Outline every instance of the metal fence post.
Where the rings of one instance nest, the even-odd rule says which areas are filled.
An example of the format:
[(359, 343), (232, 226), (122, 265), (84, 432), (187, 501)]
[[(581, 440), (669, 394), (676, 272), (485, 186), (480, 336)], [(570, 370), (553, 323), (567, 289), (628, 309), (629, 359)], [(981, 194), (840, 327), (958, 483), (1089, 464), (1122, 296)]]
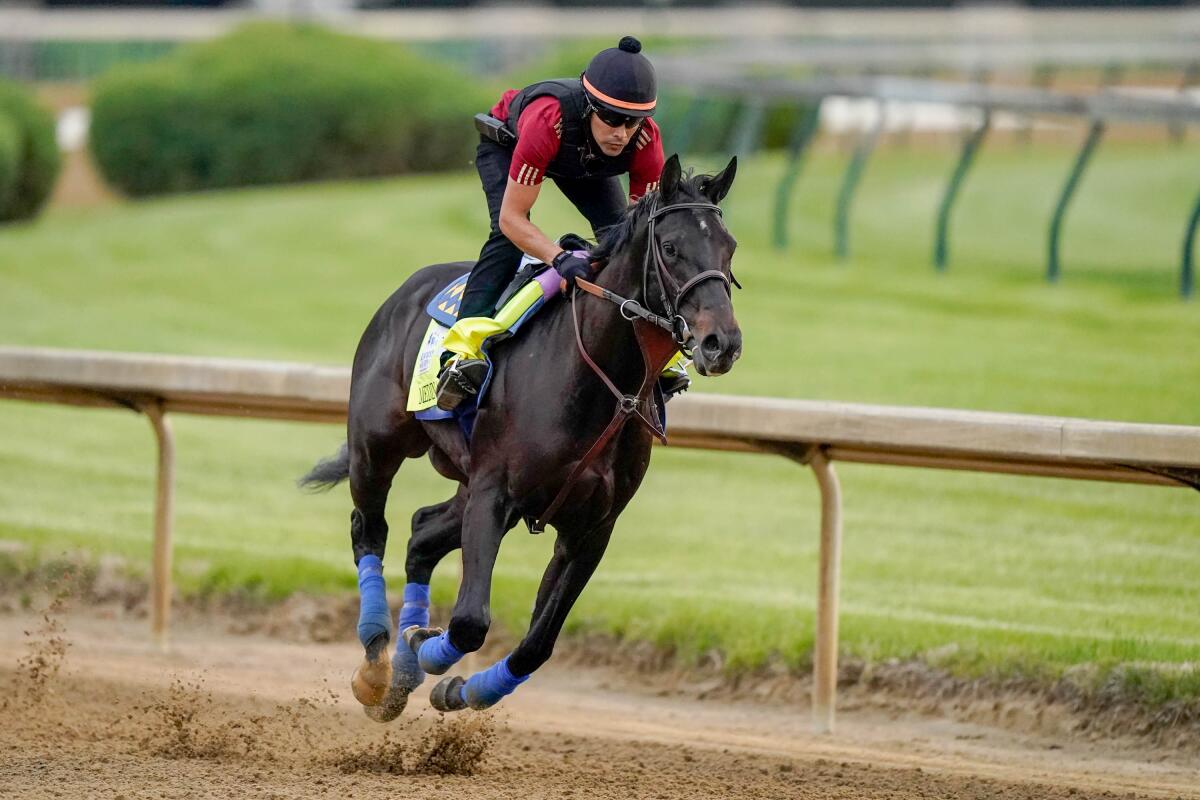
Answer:
[(1200, 223), (1200, 195), (1198, 195), (1192, 211), (1191, 216), (1185, 231), (1181, 269), (1180, 293), (1183, 299), (1188, 299), (1192, 296), (1194, 289), (1194, 247), (1196, 238), (1197, 228)]
[(766, 112), (766, 105), (764, 99), (758, 95), (753, 95), (741, 104), (741, 119), (738, 126), (733, 135), (732, 152), (740, 158), (752, 155), (758, 146)]
[(846, 170), (838, 197), (834, 222), (835, 256), (841, 261), (849, 256), (849, 213), (856, 187), (869, 157), (876, 145), (885, 122), (886, 110), (883, 101), (877, 99), (878, 115), (874, 125), (861, 135)]
[(818, 127), (821, 101), (817, 99), (802, 115), (793, 130), (788, 150), (788, 161), (777, 188), (775, 208), (773, 243), (778, 250), (787, 246), (787, 228), (788, 208), (792, 190), (801, 170), (804, 155)]
[(172, 430), (160, 402), (151, 402), (139, 408), (150, 420), (155, 432), (158, 449), (152, 584), (151, 621), (152, 635), (163, 650), (167, 650), (172, 590), (172, 522), (173, 518), (175, 449)]
[(1084, 171), (1105, 129), (1105, 123), (1100, 120), (1093, 120), (1088, 135), (1076, 158), (1075, 162), (1060, 195), (1049, 229), (1048, 256), (1046, 279), (1053, 284), (1058, 280), (1060, 273), (1060, 243), (1061, 229), (1066, 210)]
[(819, 484), (821, 495), (821, 530), (819, 564), (819, 578), (816, 617), (816, 634), (813, 667), (813, 720), (817, 733), (833, 733), (835, 721), (838, 668), (838, 601), (840, 578), (840, 558), (842, 534), (840, 484), (830, 461), (821, 448), (814, 448), (810, 463)]
[(672, 148), (673, 152), (682, 156), (688, 153), (691, 144), (693, 133), (698, 126), (705, 102), (703, 96), (697, 95), (691, 100), (682, 118), (682, 122), (674, 129), (672, 136)]
[(990, 128), (991, 116), (989, 110), (984, 109), (982, 121), (977, 128), (965, 137), (960, 155), (945, 191), (939, 209), (936, 226), (934, 259), (934, 266), (939, 271), (945, 271), (948, 263), (948, 230), (950, 213), (964, 179), (986, 134)]

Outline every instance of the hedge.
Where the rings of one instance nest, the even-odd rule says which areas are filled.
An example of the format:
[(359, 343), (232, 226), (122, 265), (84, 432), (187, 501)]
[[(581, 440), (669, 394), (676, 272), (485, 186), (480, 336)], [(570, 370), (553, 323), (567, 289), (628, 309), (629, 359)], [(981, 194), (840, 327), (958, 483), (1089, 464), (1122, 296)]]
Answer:
[(0, 80), (0, 222), (28, 219), (36, 215), (47, 201), (61, 167), (53, 116), (37, 104), (32, 95), (16, 84)]
[(182, 49), (162, 62), (119, 68), (96, 82), (90, 140), (96, 162), (109, 182), (129, 195), (145, 195), (225, 187), (325, 179), (378, 176), (467, 167), (477, 138), (471, 116), (489, 106), (492, 92), (448, 66), (413, 55), (394, 44), (338, 34), (315, 27), (256, 23), (221, 39)]

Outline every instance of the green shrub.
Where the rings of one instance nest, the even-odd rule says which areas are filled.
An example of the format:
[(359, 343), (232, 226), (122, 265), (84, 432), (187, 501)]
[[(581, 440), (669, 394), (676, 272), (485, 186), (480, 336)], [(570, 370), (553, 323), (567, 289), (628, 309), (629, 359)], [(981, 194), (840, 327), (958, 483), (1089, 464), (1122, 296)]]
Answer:
[(20, 169), (20, 150), (22, 138), (15, 122), (7, 116), (0, 116), (0, 208), (7, 208), (15, 195)]
[(90, 139), (96, 160), (108, 181), (131, 196), (256, 184), (385, 175), (466, 167), (477, 139), (470, 117), (489, 106), (490, 93), (448, 66), (419, 58), (392, 44), (338, 34), (316, 28), (257, 23), (222, 39), (183, 49), (167, 61), (118, 69), (97, 82)]
[(54, 119), (50, 113), (38, 105), (30, 94), (18, 85), (0, 81), (0, 222), (32, 218), (42, 208), (52, 189), (60, 167), (60, 156), (57, 144)]

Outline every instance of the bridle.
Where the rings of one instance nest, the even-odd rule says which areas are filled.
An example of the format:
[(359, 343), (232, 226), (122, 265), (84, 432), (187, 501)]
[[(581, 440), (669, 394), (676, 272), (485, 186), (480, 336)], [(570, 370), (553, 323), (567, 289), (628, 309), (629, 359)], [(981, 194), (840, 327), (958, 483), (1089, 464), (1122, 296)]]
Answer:
[[(720, 280), (731, 294), (731, 284), (741, 288), (731, 270), (728, 275), (719, 269), (706, 270), (679, 284), (666, 268), (659, 243), (654, 235), (655, 221), (660, 217), (675, 210), (700, 209), (721, 213), (721, 209), (714, 203), (688, 202), (659, 207), (657, 195), (652, 201), (647, 224), (647, 245), (643, 257), (642, 298), (645, 304), (618, 294), (581, 278), (576, 280), (576, 289), (616, 304), (621, 316), (633, 324), (645, 367), (642, 383), (636, 395), (622, 393), (604, 371), (589, 355), (582, 339), (577, 308), (578, 291), (571, 298), (575, 336), (580, 355), (618, 401), (616, 411), (607, 428), (578, 462), (545, 512), (539, 518), (528, 521), (531, 533), (540, 533), (558, 511), (581, 475), (633, 415), (655, 436), (665, 443), (666, 435), (662, 424), (651, 420), (641, 409), (647, 405), (660, 373), (670, 356), (655, 358), (648, 353), (652, 345), (639, 322), (661, 329), (671, 335), (671, 354), (677, 349), (690, 359), (692, 336), (679, 310), (684, 297), (699, 284), (709, 280)], [(654, 274), (662, 291), (663, 311), (659, 313), (649, 309), (649, 282), (652, 262)]]
[(647, 246), (643, 258), (642, 292), (644, 301), (649, 302), (649, 280), (651, 259), (655, 267), (654, 273), (662, 290), (665, 316), (671, 323), (671, 330), (676, 342), (686, 355), (690, 356), (689, 342), (692, 338), (686, 322), (678, 310), (686, 294), (702, 282), (715, 279), (723, 282), (727, 293), (731, 293), (732, 270), (728, 276), (720, 269), (712, 269), (701, 272), (679, 285), (667, 269), (663, 259), (661, 243), (655, 238), (655, 223), (658, 218), (673, 211), (687, 209), (701, 209), (713, 211), (719, 216), (723, 214), (716, 204), (700, 202), (689, 202), (657, 207), (658, 197), (655, 197), (650, 211), (647, 227)]
[[(687, 323), (679, 312), (684, 296), (699, 284), (708, 280), (719, 280), (723, 282), (727, 292), (731, 292), (731, 285), (742, 288), (730, 269), (729, 275), (719, 269), (710, 269), (697, 274), (680, 285), (667, 269), (663, 258), (661, 244), (655, 236), (655, 223), (658, 218), (676, 210), (697, 209), (712, 211), (721, 217), (722, 211), (717, 204), (702, 202), (686, 202), (659, 207), (656, 196), (652, 201), (647, 223), (647, 242), (642, 265), (642, 302), (625, 298), (609, 290), (582, 279), (576, 282), (577, 287), (583, 291), (618, 305), (621, 315), (628, 320), (641, 319), (669, 332), (684, 355), (690, 358), (692, 338)], [(650, 301), (649, 286), (652, 273), (660, 286), (663, 305), (661, 313), (653, 311), (648, 307)]]

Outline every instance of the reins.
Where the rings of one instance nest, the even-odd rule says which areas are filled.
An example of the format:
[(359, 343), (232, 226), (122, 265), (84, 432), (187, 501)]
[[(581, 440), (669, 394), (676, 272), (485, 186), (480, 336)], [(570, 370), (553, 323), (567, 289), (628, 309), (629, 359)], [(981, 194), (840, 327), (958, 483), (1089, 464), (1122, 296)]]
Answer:
[[(668, 442), (662, 423), (652, 419), (643, 410), (651, 411), (650, 397), (659, 375), (676, 351), (690, 355), (691, 334), (678, 309), (685, 294), (703, 281), (719, 279), (730, 292), (731, 277), (716, 269), (701, 272), (680, 286), (666, 268), (658, 241), (654, 238), (654, 224), (658, 217), (675, 210), (702, 209), (722, 213), (718, 205), (701, 202), (688, 202), (657, 208), (657, 197), (651, 207), (647, 227), (647, 246), (643, 257), (642, 296), (647, 299), (651, 257), (661, 287), (665, 314), (655, 313), (641, 303), (581, 278), (575, 281), (578, 290), (617, 305), (621, 316), (632, 323), (645, 371), (637, 394), (624, 394), (588, 353), (580, 330), (577, 301), (580, 292), (573, 293), (571, 300), (576, 343), (582, 359), (601, 380), (618, 403), (609, 424), (576, 465), (545, 512), (530, 524), (531, 533), (541, 533), (558, 512), (578, 480), (633, 415), (662, 443)], [(671, 336), (669, 349), (659, 330)]]

